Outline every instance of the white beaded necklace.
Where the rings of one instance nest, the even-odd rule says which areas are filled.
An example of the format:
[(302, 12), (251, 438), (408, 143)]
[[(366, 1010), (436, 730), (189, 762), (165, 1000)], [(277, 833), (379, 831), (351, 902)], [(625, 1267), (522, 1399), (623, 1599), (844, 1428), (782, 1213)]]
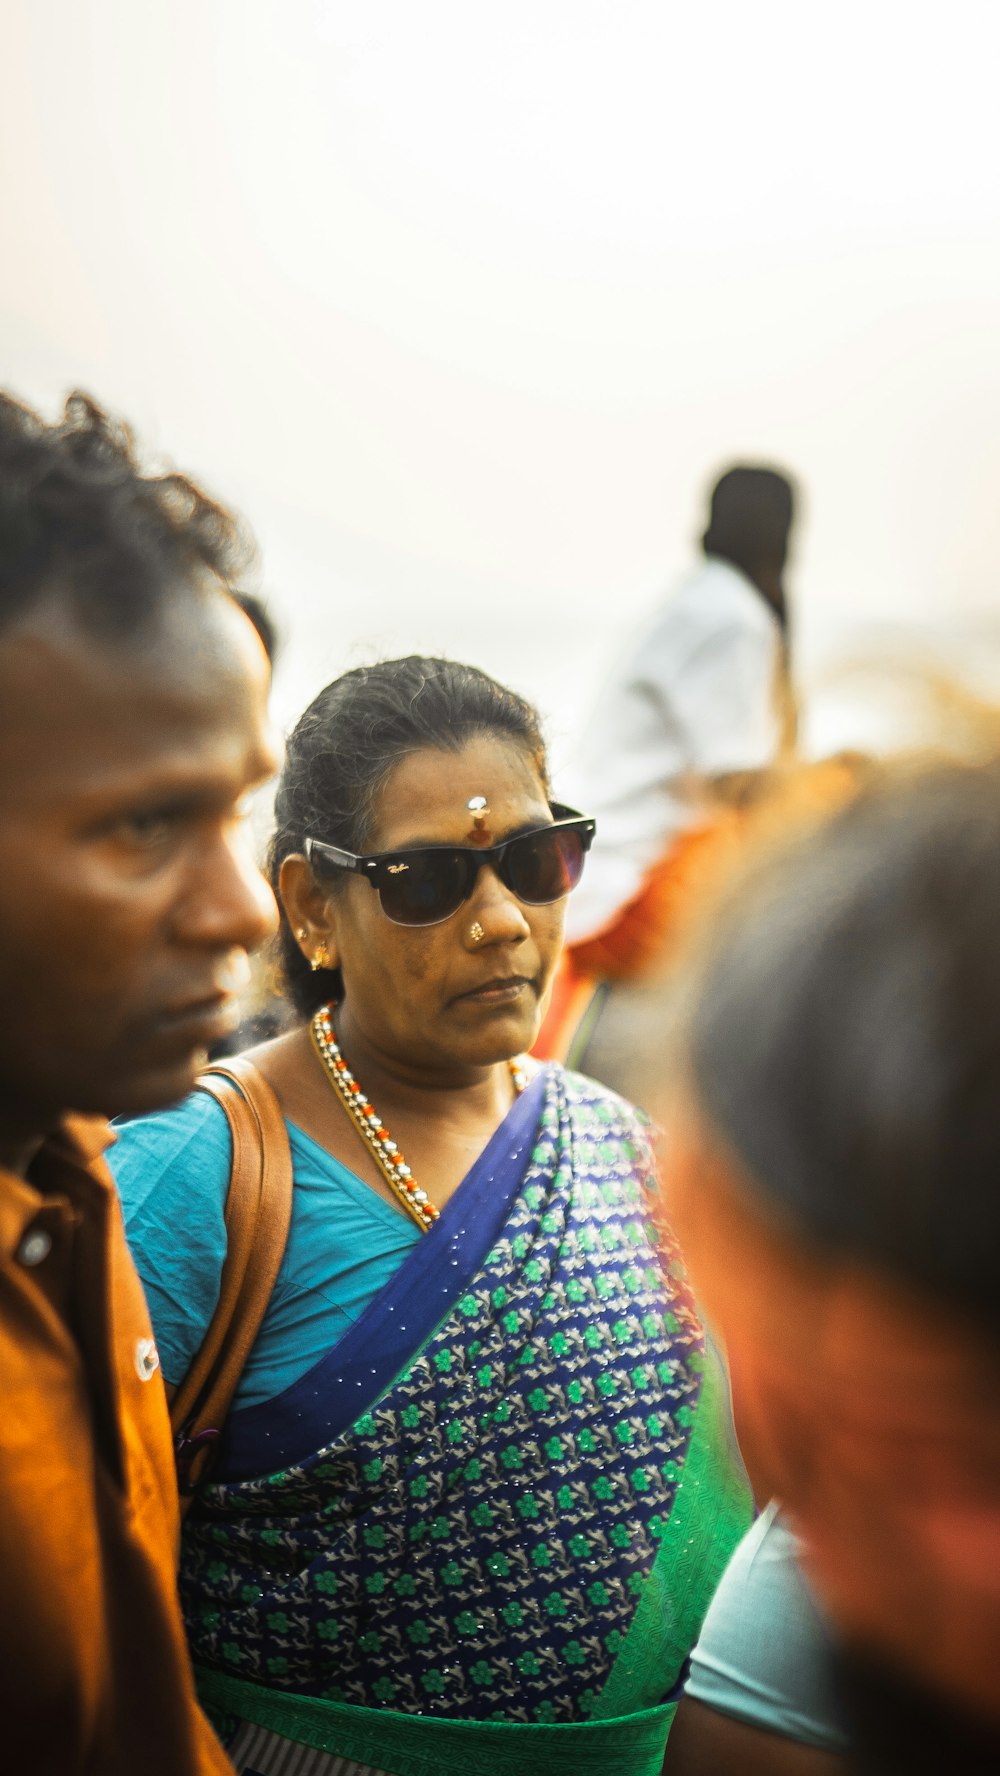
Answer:
[[(423, 1231), (428, 1231), (441, 1212), (419, 1186), (380, 1117), (351, 1073), (339, 1049), (333, 1024), (331, 1002), (316, 1012), (310, 1026), (314, 1047), (337, 1096), (397, 1198)], [(521, 1094), (527, 1082), (527, 1075), (520, 1060), (516, 1058), (507, 1062), (516, 1093)]]

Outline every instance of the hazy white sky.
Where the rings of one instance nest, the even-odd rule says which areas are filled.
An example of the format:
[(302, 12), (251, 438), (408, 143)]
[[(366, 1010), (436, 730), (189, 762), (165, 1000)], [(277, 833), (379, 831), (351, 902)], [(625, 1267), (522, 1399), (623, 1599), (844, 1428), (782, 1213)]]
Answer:
[(3, 184), (0, 379), (51, 410), (67, 385), (83, 384), (130, 415), (147, 439), (243, 508), (263, 545), (263, 578), (289, 634), (277, 696), (285, 719), (346, 663), (413, 648), (470, 657), (537, 698), (560, 746), (632, 623), (688, 558), (707, 481), (735, 458), (776, 460), (798, 474), (808, 498), (793, 577), (803, 667), (810, 673), (860, 627), (908, 622), (973, 637), (981, 658), (995, 658), (1000, 629), (1000, 129), (995, 91), (1000, 15), (996, 0), (847, 0), (823, 9), (794, 0), (685, 4), (645, 0), (170, 0), (3, 0), (0, 119)]

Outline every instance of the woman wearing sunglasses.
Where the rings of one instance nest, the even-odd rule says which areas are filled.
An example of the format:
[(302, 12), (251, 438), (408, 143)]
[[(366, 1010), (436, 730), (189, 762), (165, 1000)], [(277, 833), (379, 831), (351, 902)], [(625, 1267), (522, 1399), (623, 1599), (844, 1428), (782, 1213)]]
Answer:
[[(744, 1488), (728, 1469), (725, 1398), (670, 1247), (664, 1265), (649, 1220), (650, 1151), (640, 1118), (623, 1101), (583, 1078), (528, 1061), (561, 942), (566, 897), (580, 878), (594, 823), (551, 802), (536, 714), (522, 700), (471, 667), (414, 657), (348, 673), (321, 693), (293, 731), (277, 798), (271, 874), (282, 905), (281, 960), (298, 1024), (251, 1056), (280, 1098), (295, 1167), (292, 1220), (283, 1266), (233, 1404), (220, 1463), (187, 1518), (180, 1581), (193, 1654), (239, 1772), (406, 1770), (578, 1771), (605, 1763), (623, 1776), (658, 1773), (684, 1663), (717, 1580), (749, 1516)], [(199, 1347), (218, 1296), (231, 1151), (223, 1113), (198, 1093), (173, 1112), (125, 1125), (115, 1155), (131, 1245), (147, 1288), (166, 1381), (179, 1383)]]

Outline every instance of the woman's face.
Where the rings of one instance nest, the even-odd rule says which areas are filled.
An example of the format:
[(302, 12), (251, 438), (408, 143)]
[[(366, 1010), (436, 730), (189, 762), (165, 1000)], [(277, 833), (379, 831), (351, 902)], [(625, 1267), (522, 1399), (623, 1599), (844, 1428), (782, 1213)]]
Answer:
[[(368, 881), (351, 874), (329, 904), (331, 961), (340, 964), (345, 998), (338, 1021), (345, 1034), (352, 1031), (389, 1060), (434, 1072), (477, 1067), (507, 1059), (530, 1048), (539, 1028), (543, 1004), (562, 942), (565, 901), (532, 907), (516, 899), (489, 865), (480, 869), (470, 898), (447, 920), (429, 927), (405, 927), (389, 921)], [(366, 847), (367, 854), (438, 844), (468, 845), (474, 820), (467, 805), (472, 797), (485, 796), (490, 845), (552, 820), (545, 791), (528, 752), (517, 744), (488, 735), (473, 739), (457, 753), (426, 747), (396, 765), (382, 792)]]

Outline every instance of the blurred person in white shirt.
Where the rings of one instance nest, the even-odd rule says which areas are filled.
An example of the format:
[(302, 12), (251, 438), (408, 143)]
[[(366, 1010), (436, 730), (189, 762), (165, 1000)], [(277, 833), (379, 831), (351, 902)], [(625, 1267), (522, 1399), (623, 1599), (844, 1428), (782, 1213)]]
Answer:
[(677, 840), (704, 816), (704, 789), (719, 776), (764, 768), (774, 762), (790, 732), (787, 647), (788, 627), (784, 575), (794, 508), (793, 486), (788, 477), (770, 467), (734, 466), (719, 479), (711, 493), (709, 525), (701, 541), (705, 560), (666, 600), (605, 689), (588, 723), (569, 777), (577, 804), (598, 818), (597, 834), (585, 877), (567, 920), (567, 943), (580, 944), (607, 932), (641, 896), (651, 874), (669, 855)]

